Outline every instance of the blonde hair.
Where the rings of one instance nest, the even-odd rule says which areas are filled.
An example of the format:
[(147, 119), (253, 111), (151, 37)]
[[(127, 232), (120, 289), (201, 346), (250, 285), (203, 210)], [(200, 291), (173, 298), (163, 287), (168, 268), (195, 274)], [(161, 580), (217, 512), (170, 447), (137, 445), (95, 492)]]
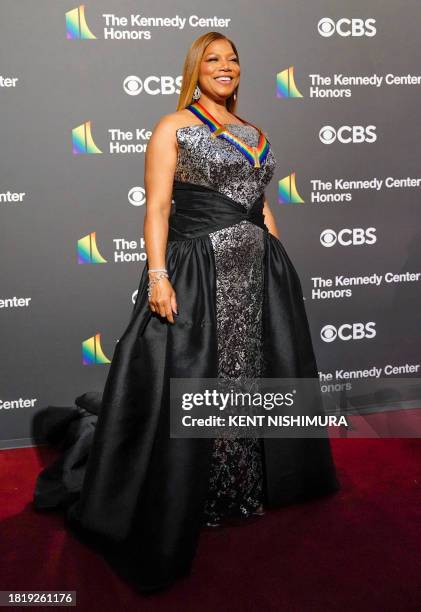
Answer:
[[(239, 56), (235, 45), (231, 40), (221, 33), (212, 31), (202, 35), (193, 41), (188, 51), (184, 62), (182, 78), (182, 84), (178, 100), (177, 111), (185, 108), (192, 103), (192, 96), (198, 81), (200, 69), (200, 64), (204, 53), (207, 46), (214, 41), (222, 39), (230, 43), (237, 56), (239, 63)], [(226, 101), (226, 106), (228, 111), (235, 114), (237, 104), (238, 94), (236, 89), (236, 100), (232, 94)]]

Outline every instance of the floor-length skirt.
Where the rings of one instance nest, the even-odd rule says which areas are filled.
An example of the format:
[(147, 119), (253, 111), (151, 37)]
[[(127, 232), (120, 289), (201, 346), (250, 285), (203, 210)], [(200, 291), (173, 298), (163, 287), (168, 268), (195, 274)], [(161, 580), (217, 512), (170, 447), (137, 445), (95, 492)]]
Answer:
[[(169, 423), (170, 379), (177, 378), (255, 377), (262, 369), (266, 378), (319, 377), (299, 277), (280, 240), (266, 231), (263, 216), (263, 196), (259, 196), (248, 211), (239, 203), (210, 188), (182, 182), (174, 187), (178, 214), (171, 217), (166, 265), (178, 298), (179, 314), (172, 325), (150, 311), (147, 294), (147, 268), (143, 271), (130, 321), (116, 346), (103, 392), (88, 392), (76, 398), (76, 408), (46, 409), (45, 427), (47, 439), (61, 441), (64, 453), (58, 460), (40, 472), (33, 495), (36, 509), (65, 508), (69, 526), (99, 541), (133, 566), (141, 590), (162, 588), (190, 571), (206, 513), (211, 517), (229, 513), (246, 516), (262, 500), (270, 508), (334, 492), (340, 488), (327, 438), (254, 439), (230, 441), (231, 446), (224, 446), (220, 440), (171, 437)], [(310, 416), (322, 411), (320, 396), (314, 395), (306, 410)]]

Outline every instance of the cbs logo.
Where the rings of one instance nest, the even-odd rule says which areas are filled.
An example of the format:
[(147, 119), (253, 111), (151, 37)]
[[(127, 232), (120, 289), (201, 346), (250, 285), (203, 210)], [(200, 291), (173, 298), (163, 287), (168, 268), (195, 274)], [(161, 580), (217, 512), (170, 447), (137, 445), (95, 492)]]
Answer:
[(342, 37), (360, 37), (364, 36), (368, 37), (372, 37), (376, 35), (375, 19), (371, 18), (366, 19), (356, 18), (351, 19), (347, 18), (342, 18), (336, 21), (330, 18), (321, 18), (317, 25), (318, 32), (323, 37), (330, 37), (336, 34)]
[(338, 339), (344, 341), (367, 339), (373, 339), (376, 335), (375, 322), (369, 322), (365, 323), (359, 322), (347, 323), (343, 324), (338, 327), (328, 324), (323, 327), (320, 332), (321, 339), (326, 343), (330, 343)]
[(337, 232), (332, 229), (325, 229), (320, 235), (320, 241), (323, 247), (331, 247), (337, 244), (344, 246), (349, 246), (372, 245), (376, 243), (377, 239), (376, 232), (376, 228), (370, 227), (365, 229), (361, 228), (345, 228)]
[(331, 126), (323, 126), (319, 132), (319, 139), (324, 144), (331, 144), (337, 140), (338, 141), (344, 144), (355, 143), (374, 143), (377, 139), (376, 126), (372, 125), (364, 126), (349, 126), (345, 125), (336, 129)]
[(131, 188), (128, 193), (128, 202), (134, 206), (140, 206), (144, 205), (146, 201), (146, 196), (144, 187), (136, 186), (132, 188)]
[(156, 76), (152, 75), (142, 80), (138, 76), (132, 75), (125, 78), (123, 82), (123, 90), (129, 95), (133, 96), (138, 95), (143, 92), (149, 95), (156, 95), (160, 94), (164, 95), (179, 94), (182, 80), (182, 76), (181, 75), (175, 78), (171, 76)]

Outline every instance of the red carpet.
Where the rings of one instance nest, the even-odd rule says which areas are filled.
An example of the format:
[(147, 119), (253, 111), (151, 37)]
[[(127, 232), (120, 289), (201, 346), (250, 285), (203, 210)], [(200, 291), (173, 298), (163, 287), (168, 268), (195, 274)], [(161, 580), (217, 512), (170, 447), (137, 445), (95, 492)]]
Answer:
[(421, 611), (421, 440), (415, 439), (333, 439), (332, 446), (343, 490), (333, 496), (269, 512), (252, 524), (203, 532), (191, 576), (175, 585), (167, 592), (146, 596), (139, 595), (112, 571), (102, 557), (79, 542), (63, 529), (63, 517), (56, 513), (38, 514), (31, 509), (31, 500), (34, 481), (42, 465), (54, 457), (52, 450), (34, 448), (0, 451), (2, 504), (1, 509), (1, 590), (77, 590), (77, 610), (104, 611), (209, 611), (224, 610), (248, 612), (253, 610), (297, 612), (330, 611)]

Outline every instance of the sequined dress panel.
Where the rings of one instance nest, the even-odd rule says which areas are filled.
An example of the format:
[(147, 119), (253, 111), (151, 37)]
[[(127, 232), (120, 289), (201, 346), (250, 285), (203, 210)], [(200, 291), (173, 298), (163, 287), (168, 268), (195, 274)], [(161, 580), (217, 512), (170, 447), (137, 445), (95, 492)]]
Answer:
[[(216, 276), (216, 301), (218, 364), (218, 377), (229, 379), (255, 378), (263, 375), (262, 329), (264, 230), (246, 219), (234, 225), (209, 234), (215, 256)], [(241, 204), (247, 209), (264, 190), (274, 174), (276, 159), (271, 148), (260, 168), (255, 168), (233, 144), (221, 138), (213, 138), (207, 124), (180, 127), (177, 131), (178, 153), (174, 179), (206, 186), (217, 190)], [(263, 502), (263, 469), (261, 440), (254, 438), (215, 438), (213, 448), (208, 496), (205, 507), (205, 522), (217, 523), (226, 518), (248, 517)], [(249, 125), (229, 124), (229, 131), (251, 146), (257, 146), (259, 134), (256, 129)]]

